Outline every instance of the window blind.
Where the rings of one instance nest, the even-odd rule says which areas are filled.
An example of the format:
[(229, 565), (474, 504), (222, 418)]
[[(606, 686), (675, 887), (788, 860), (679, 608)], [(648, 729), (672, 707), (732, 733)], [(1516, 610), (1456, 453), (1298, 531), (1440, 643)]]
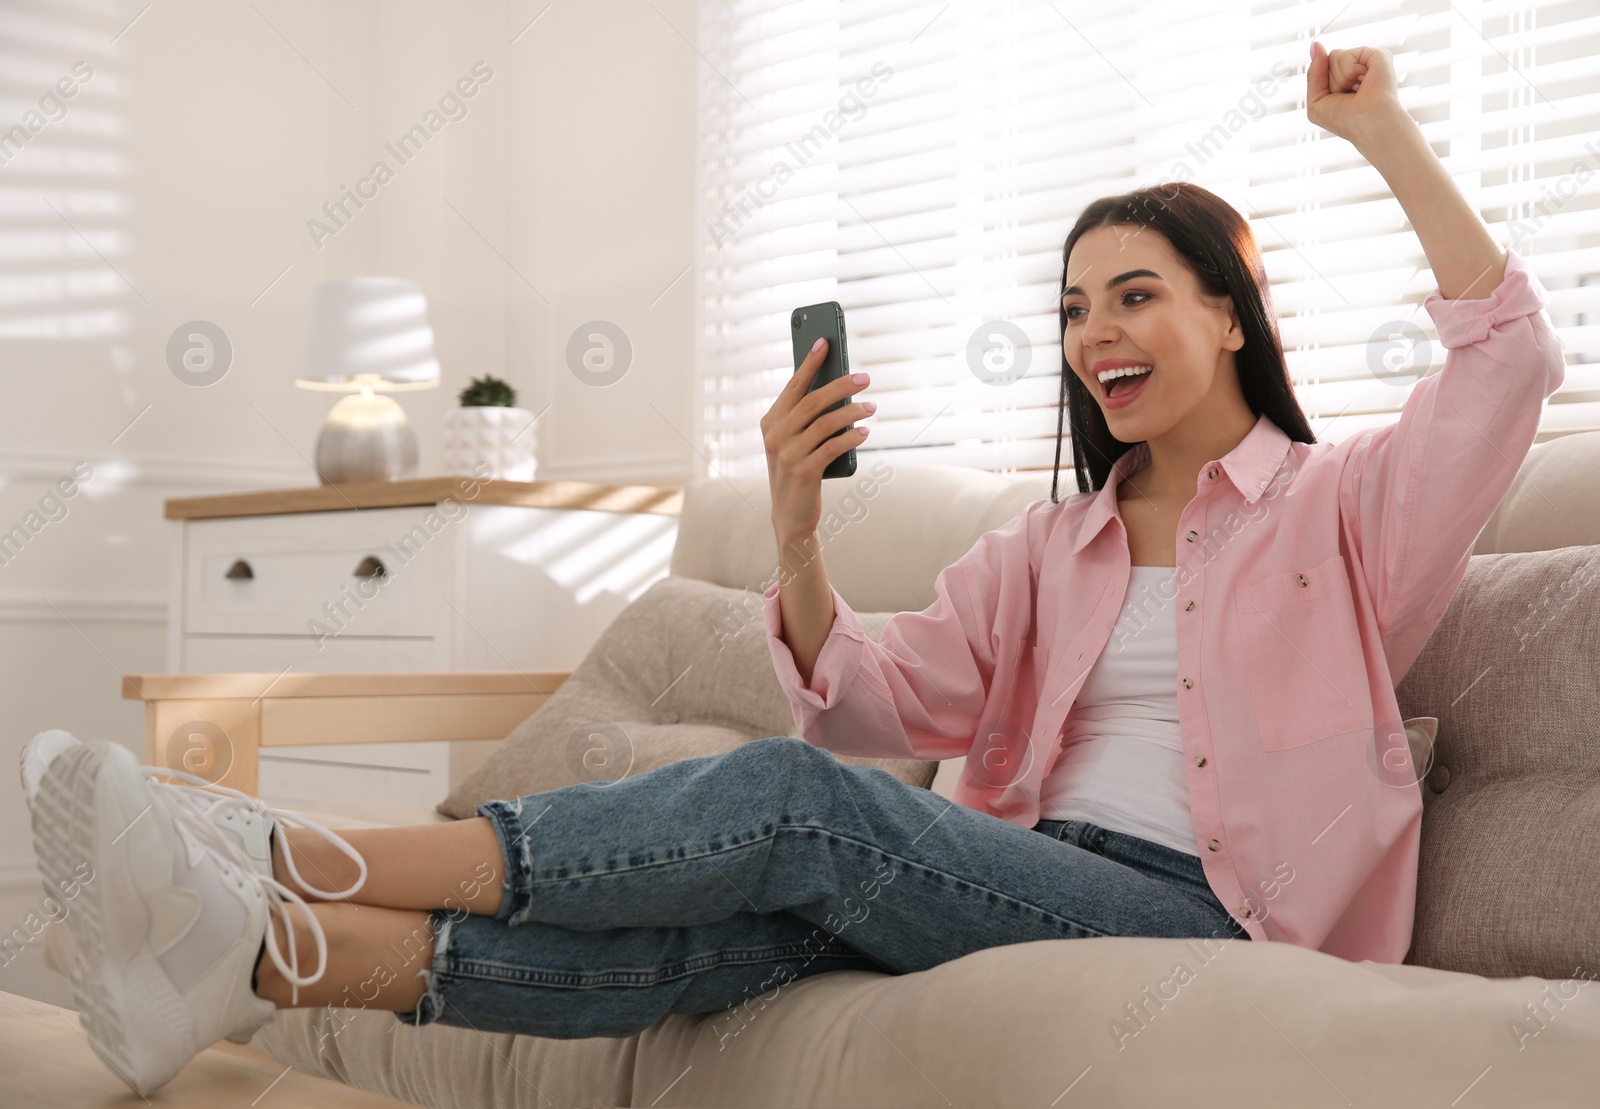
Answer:
[[(1600, 75), (1600, 11), (1592, 0), (1407, 0), (1397, 3), (1204, 3), (1146, 0), (1114, 5), (1018, 0), (917, 3), (904, 0), (701, 0), (696, 422), (705, 474), (765, 472), (759, 421), (793, 371), (787, 314), (796, 306), (836, 299), (845, 310), (852, 369), (872, 373), (873, 433), (857, 454), (1009, 471), (1052, 467), (1061, 358), (1057, 302), (1062, 244), (1080, 210), (1096, 197), (1172, 180), (1191, 179), (1221, 196), (1248, 218), (1264, 257), (1291, 377), (1318, 439), (1334, 441), (1395, 419), (1419, 373), (1442, 369), (1445, 355), (1421, 301), (1436, 285), (1420, 243), (1383, 179), (1349, 143), (1311, 124), (1304, 113), (1304, 71), (1313, 37), (1331, 49), (1381, 44), (1395, 56), (1402, 101), (1498, 242), (1523, 254), (1551, 294), (1549, 312), (1568, 349), (1567, 381), (1547, 404), (1539, 439), (1600, 427)], [(1063, 487), (1072, 490), (1070, 441), (1062, 448)], [(1012, 381), (989, 384), (1008, 365)]]

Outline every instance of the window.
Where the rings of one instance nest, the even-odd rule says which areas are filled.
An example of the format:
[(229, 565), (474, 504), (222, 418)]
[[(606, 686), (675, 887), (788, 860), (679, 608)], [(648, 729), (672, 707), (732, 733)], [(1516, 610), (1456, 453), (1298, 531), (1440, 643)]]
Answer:
[[(1309, 123), (1302, 100), (1311, 38), (1332, 49), (1381, 44), (1395, 56), (1403, 101), (1498, 241), (1525, 256), (1551, 294), (1550, 314), (1568, 349), (1567, 382), (1548, 404), (1539, 438), (1600, 426), (1600, 77), (1600, 12), (1591, 0), (1403, 0), (1399, 5), (992, 0), (919, 4), (898, 0), (701, 0), (697, 432), (710, 474), (765, 472), (759, 420), (793, 370), (787, 315), (794, 306), (836, 299), (845, 309), (852, 369), (872, 373), (873, 433), (858, 453), (1006, 471), (1052, 467), (1061, 360), (1056, 302), (1064, 237), (1092, 198), (1186, 176), (1223, 197), (1249, 219), (1265, 259), (1291, 376), (1318, 439), (1334, 441), (1395, 419), (1418, 373), (1445, 361), (1422, 300), (1436, 286), (1420, 244), (1383, 179), (1349, 143)], [(989, 325), (1010, 323), (1024, 339), (1012, 350)], [(1063, 488), (1072, 491), (1070, 442), (1062, 451)]]

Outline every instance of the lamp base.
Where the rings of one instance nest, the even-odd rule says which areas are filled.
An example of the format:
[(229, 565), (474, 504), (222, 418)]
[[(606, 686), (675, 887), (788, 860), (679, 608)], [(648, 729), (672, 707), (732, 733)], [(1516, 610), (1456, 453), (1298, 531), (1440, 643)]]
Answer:
[(365, 392), (346, 396), (333, 406), (322, 426), (315, 448), (315, 465), (322, 484), (401, 480), (414, 474), (418, 463), (418, 445), (416, 436), (399, 404), (389, 397), (375, 393)]

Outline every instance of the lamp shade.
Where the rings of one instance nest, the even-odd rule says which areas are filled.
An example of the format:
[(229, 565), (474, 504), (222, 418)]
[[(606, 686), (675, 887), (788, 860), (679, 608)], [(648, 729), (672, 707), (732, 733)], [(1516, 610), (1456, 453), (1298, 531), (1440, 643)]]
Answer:
[(393, 277), (368, 276), (321, 281), (312, 288), (305, 354), (298, 384), (316, 389), (356, 384), (358, 375), (377, 375), (362, 378), (362, 383), (376, 383), (376, 387), (425, 388), (438, 383), (440, 376), (425, 294), (415, 282)]

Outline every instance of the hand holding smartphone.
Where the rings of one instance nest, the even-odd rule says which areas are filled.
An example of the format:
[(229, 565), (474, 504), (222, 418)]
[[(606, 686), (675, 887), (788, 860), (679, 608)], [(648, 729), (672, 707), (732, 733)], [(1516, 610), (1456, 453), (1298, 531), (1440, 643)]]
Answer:
[[(806, 392), (811, 393), (850, 373), (848, 359), (843, 311), (838, 302), (830, 301), (798, 308), (791, 313), (794, 364), (797, 371), (819, 337), (827, 341), (826, 357), (815, 373)], [(857, 467), (856, 452), (853, 446), (827, 464), (822, 473), (822, 478), (837, 478), (853, 476)], [(822, 411), (824, 415), (850, 403), (842, 397)], [(842, 435), (855, 435), (855, 424), (850, 424), (833, 433), (832, 438)]]
[(822, 512), (821, 477), (850, 477), (856, 470), (855, 449), (870, 429), (845, 421), (872, 416), (876, 406), (870, 401), (852, 399), (870, 384), (866, 374), (850, 375), (842, 310), (836, 301), (796, 308), (790, 317), (795, 371), (760, 422), (772, 497), (772, 519), (781, 569), (779, 588), (782, 635), (806, 684), (837, 616), (815, 536)]
[(869, 428), (851, 421), (871, 416), (877, 407), (872, 401), (854, 398), (871, 384), (866, 373), (849, 374), (840, 309), (835, 302), (796, 309), (792, 314), (796, 369), (760, 422), (772, 495), (773, 522), (781, 550), (789, 543), (808, 544), (820, 520), (822, 477), (850, 477), (855, 471), (854, 449), (866, 438)]

